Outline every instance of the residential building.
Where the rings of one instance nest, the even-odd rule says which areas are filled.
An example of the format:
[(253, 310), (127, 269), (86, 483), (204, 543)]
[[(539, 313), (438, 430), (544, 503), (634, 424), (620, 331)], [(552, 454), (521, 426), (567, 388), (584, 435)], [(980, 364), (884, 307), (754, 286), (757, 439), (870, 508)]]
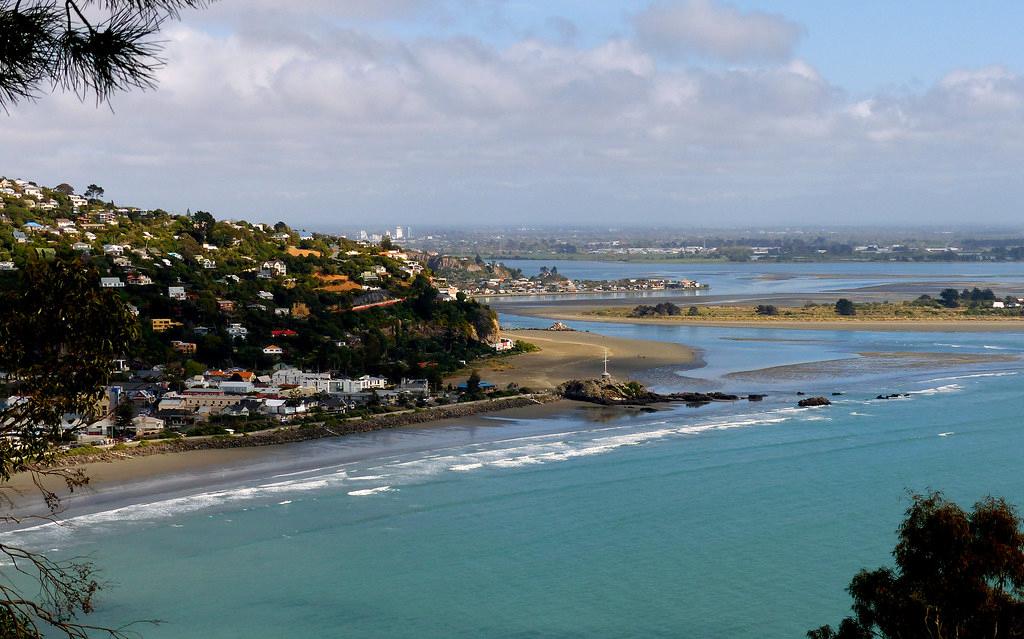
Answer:
[(125, 282), (117, 277), (100, 277), (100, 283), (102, 288), (121, 288), (125, 287)]
[(271, 279), (278, 276), (282, 277), (287, 275), (287, 268), (284, 262), (280, 260), (271, 260), (263, 262), (259, 273), (259, 277), (265, 279)]
[(166, 318), (154, 318), (150, 320), (153, 332), (163, 332), (172, 328), (184, 326), (182, 323)]
[(281, 356), (284, 352), (282, 348), (276, 345), (271, 344), (264, 347), (261, 351), (266, 355), (277, 356)]
[(188, 355), (195, 354), (197, 349), (197, 343), (180, 341), (175, 340), (171, 342), (171, 345), (174, 350), (180, 353)]
[(240, 323), (233, 323), (227, 328), (227, 332), (230, 337), (235, 338), (243, 338), (247, 337), (248, 333), (248, 329)]
[(186, 300), (186, 292), (184, 287), (180, 286), (169, 286), (168, 289), (168, 297), (173, 300), (182, 301)]

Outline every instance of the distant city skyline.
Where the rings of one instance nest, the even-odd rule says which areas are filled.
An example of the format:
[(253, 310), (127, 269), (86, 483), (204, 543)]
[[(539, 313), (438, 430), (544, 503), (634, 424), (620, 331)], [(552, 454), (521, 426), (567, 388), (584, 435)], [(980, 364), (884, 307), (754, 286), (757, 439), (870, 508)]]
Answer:
[(145, 207), (210, 210), (218, 217), (287, 222), (295, 227), (382, 230), (398, 224), (424, 228), (466, 224), (737, 226), (828, 225), (1015, 225), (1024, 191), (1024, 52), (1016, 27), (1024, 21), (1024, 6), (1013, 2), (827, 4), (805, 0), (552, 2), (451, 0), (252, 1), (222, 0), (206, 11), (189, 12), (165, 30), (167, 63), (155, 91), (118, 95), (109, 110), (59, 93), (16, 106), (0, 118), (0, 174), (54, 183), (100, 184), (116, 202)]

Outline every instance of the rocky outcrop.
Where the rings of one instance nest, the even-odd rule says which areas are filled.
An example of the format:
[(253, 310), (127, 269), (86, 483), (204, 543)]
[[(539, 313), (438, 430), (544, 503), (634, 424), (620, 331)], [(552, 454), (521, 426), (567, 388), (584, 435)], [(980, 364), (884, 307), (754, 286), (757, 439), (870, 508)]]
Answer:
[(888, 400), (909, 397), (910, 395), (906, 393), (894, 393), (896, 394), (882, 395), (877, 395), (875, 399), (878, 400)]
[(825, 397), (817, 396), (819, 397), (811, 397), (803, 399), (798, 402), (798, 407), (812, 407), (827, 406), (831, 405), (831, 401)]
[(604, 405), (614, 405), (633, 406), (659, 403), (680, 402), (695, 406), (717, 401), (735, 401), (741, 399), (741, 396), (716, 392), (709, 393), (691, 392), (664, 394), (652, 392), (638, 382), (623, 382), (612, 379), (590, 379), (588, 380), (571, 380), (559, 386), (558, 391), (564, 398)]

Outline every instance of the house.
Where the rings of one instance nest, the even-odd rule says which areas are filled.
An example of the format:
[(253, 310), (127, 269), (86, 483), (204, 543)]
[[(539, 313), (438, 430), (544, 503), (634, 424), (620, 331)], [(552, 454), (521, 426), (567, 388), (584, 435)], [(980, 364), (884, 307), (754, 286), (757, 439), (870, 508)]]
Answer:
[(25, 232), (19, 231), (13, 231), (13, 237), (17, 243), (26, 243), (28, 238)]
[(291, 316), (299, 319), (303, 319), (309, 317), (310, 313), (309, 306), (301, 302), (297, 302), (292, 305), (291, 310)]
[(57, 228), (61, 230), (75, 227), (75, 222), (71, 220), (64, 218), (58, 218), (55, 222)]
[(171, 342), (171, 347), (177, 352), (188, 355), (195, 354), (197, 349), (197, 344), (192, 342), (185, 342), (176, 340)]
[(88, 243), (82, 242), (77, 242), (72, 244), (72, 250), (79, 252), (91, 252), (91, 247)]
[(186, 300), (186, 292), (184, 287), (178, 286), (169, 286), (168, 289), (168, 297), (173, 300), (182, 301)]
[(201, 257), (196, 259), (203, 269), (211, 270), (216, 268), (216, 262), (217, 261)]
[(132, 285), (141, 286), (152, 285), (153, 283), (152, 279), (147, 275), (143, 274), (134, 273), (127, 275), (127, 283)]
[(274, 298), (273, 294), (267, 291), (262, 291), (262, 290), (257, 292), (257, 296), (261, 299), (268, 300), (273, 300)]
[(150, 320), (153, 332), (163, 332), (172, 328), (184, 326), (182, 323), (166, 318), (154, 318)]
[(287, 275), (287, 266), (280, 260), (271, 260), (263, 262), (258, 277), (265, 279), (271, 279), (278, 276), (282, 277)]
[(290, 329), (275, 329), (271, 331), (272, 337), (293, 337), (298, 336), (298, 332), (294, 330)]
[(272, 344), (264, 347), (262, 351), (265, 355), (278, 356), (283, 355), (283, 349), (280, 347)]
[(283, 307), (278, 307), (274, 309), (274, 314), (277, 316), (289, 316), (291, 313), (291, 309)]
[(115, 277), (100, 277), (101, 288), (121, 288), (125, 287), (125, 283), (119, 278)]
[(0, 271), (13, 271), (17, 270), (14, 261), (0, 261)]
[(220, 311), (227, 313), (233, 312), (236, 307), (234, 300), (228, 300), (218, 299), (217, 304)]
[(37, 222), (33, 221), (28, 221), (23, 225), (23, 229), (27, 232), (39, 232), (47, 229), (45, 226)]
[(387, 386), (388, 382), (387, 378), (367, 375), (365, 375), (358, 378), (358, 381), (363, 383), (367, 389), (384, 388)]
[(162, 419), (153, 416), (145, 415), (140, 415), (132, 419), (136, 434), (136, 437), (142, 437), (148, 435), (153, 435), (158, 434), (164, 431), (166, 427), (166, 422)]
[(42, 190), (35, 186), (26, 186), (23, 190), (24, 195), (36, 198), (42, 197)]
[(235, 338), (243, 338), (247, 337), (248, 333), (248, 329), (239, 323), (233, 323), (227, 328), (227, 332), (230, 337)]
[(515, 346), (515, 341), (509, 338), (503, 337), (497, 341), (490, 344), (491, 348), (498, 352), (504, 352), (512, 350)]
[(123, 255), (124, 247), (120, 245), (110, 244), (103, 244), (103, 250), (106, 255), (110, 255), (119, 256)]
[(77, 195), (73, 194), (69, 196), (69, 200), (75, 208), (85, 206), (89, 203), (84, 197)]

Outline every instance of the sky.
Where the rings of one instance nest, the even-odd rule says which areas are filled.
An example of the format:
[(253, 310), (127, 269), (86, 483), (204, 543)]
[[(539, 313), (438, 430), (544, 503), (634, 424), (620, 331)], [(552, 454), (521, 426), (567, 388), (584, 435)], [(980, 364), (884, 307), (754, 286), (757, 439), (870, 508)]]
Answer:
[(109, 107), (55, 92), (0, 114), (0, 174), (52, 183), (99, 184), (120, 204), (175, 210), (209, 210), (218, 217), (287, 222), (309, 228), (518, 224), (685, 226), (1018, 224), (1024, 185), (1024, 2), (751, 0), (220, 0), (207, 10), (186, 13), (163, 30), (165, 64), (156, 90), (117, 95)]

